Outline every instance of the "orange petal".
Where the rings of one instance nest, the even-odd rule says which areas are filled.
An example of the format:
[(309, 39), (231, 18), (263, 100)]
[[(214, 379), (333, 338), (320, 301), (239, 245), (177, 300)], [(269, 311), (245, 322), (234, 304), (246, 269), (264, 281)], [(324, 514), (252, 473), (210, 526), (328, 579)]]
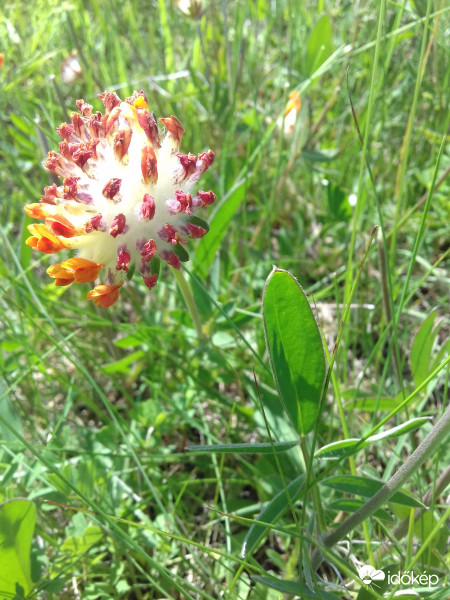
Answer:
[(32, 218), (39, 219), (45, 219), (48, 213), (48, 206), (42, 203), (33, 203), (24, 207), (26, 214)]
[(102, 269), (104, 265), (96, 263), (87, 259), (81, 258), (71, 258), (61, 263), (64, 268), (74, 273), (75, 283), (93, 282), (97, 279), (100, 269)]
[(56, 235), (61, 236), (66, 238), (70, 238), (84, 233), (84, 230), (76, 228), (70, 221), (61, 215), (50, 215), (46, 217), (45, 222), (46, 226)]
[(33, 236), (26, 239), (25, 243), (34, 249), (37, 249), (37, 244), (38, 238)]
[(98, 264), (92, 261), (82, 258), (70, 258), (70, 259), (52, 266), (47, 269), (48, 276), (55, 278), (55, 285), (57, 286), (68, 285), (73, 282), (78, 283), (91, 282), (97, 279), (99, 271), (104, 265)]
[(296, 112), (299, 112), (301, 107), (301, 99), (299, 94), (297, 90), (293, 90), (289, 95), (289, 100), (286, 107), (285, 111), (285, 115), (288, 115), (292, 110), (296, 110)]
[(48, 254), (56, 253), (62, 249), (67, 247), (62, 241), (48, 230), (44, 224), (39, 223), (29, 225), (28, 229), (32, 236), (26, 240), (26, 244), (36, 249)]
[(94, 304), (102, 307), (107, 308), (113, 305), (117, 300), (119, 296), (120, 288), (123, 284), (122, 283), (115, 285), (107, 285), (102, 283), (98, 285), (86, 295), (86, 300), (93, 300)]
[(47, 269), (47, 272), (50, 277), (55, 278), (55, 286), (66, 286), (71, 284), (75, 279), (74, 273), (64, 268), (63, 263), (53, 265)]

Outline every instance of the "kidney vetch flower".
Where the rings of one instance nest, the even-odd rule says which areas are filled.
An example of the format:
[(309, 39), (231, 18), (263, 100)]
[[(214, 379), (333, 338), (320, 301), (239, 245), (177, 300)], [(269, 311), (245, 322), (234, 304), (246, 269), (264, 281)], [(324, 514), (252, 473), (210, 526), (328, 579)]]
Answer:
[[(290, 135), (294, 132), (298, 115), (300, 111), (301, 107), (301, 99), (298, 90), (294, 90), (289, 93), (288, 102), (285, 109), (284, 120), (284, 131), (285, 135)], [(283, 123), (283, 118), (278, 119), (278, 124), (280, 128)]]
[(212, 150), (197, 155), (178, 153), (184, 129), (174, 116), (159, 119), (167, 132), (161, 139), (155, 115), (149, 111), (145, 94), (141, 90), (122, 102), (115, 93), (105, 92), (99, 95), (105, 107), (105, 114), (93, 111), (92, 106), (81, 100), (76, 101), (80, 112), (72, 114), (71, 123), (63, 123), (57, 130), (63, 141), (59, 145), (59, 153), (50, 151), (43, 165), (64, 180), (61, 186), (52, 185), (45, 188), (40, 202), (27, 205), (24, 209), (30, 217), (45, 221), (27, 226), (31, 234), (26, 244), (49, 255), (65, 248), (77, 250), (77, 256), (51, 266), (46, 270), (58, 286), (101, 280), (88, 294), (86, 298), (103, 307), (111, 306), (118, 299), (120, 288), (135, 265), (149, 290), (157, 284), (160, 259), (176, 269), (180, 269), (180, 260), (187, 260), (188, 256), (182, 245), (190, 238), (201, 238), (207, 233), (208, 225), (193, 214), (197, 209), (214, 203), (215, 195), (212, 191), (193, 192), (193, 187), (215, 159)]

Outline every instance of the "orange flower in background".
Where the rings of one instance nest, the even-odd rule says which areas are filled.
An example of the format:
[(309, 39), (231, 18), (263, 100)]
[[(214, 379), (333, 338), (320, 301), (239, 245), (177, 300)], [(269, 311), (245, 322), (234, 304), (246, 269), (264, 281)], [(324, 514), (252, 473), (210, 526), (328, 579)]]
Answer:
[(288, 99), (289, 98), (285, 111), (286, 116), (292, 112), (294, 109), (297, 113), (300, 111), (301, 105), (301, 99), (298, 91), (296, 90), (295, 90), (291, 92), (290, 91)]
[(161, 138), (155, 115), (149, 112), (146, 95), (141, 90), (122, 102), (115, 93), (105, 92), (99, 96), (105, 106), (105, 114), (94, 112), (91, 106), (82, 100), (76, 101), (80, 112), (72, 114), (71, 123), (63, 123), (57, 130), (63, 141), (59, 144), (59, 152), (49, 152), (44, 166), (62, 179), (62, 185), (46, 187), (40, 202), (27, 205), (24, 210), (31, 217), (45, 222), (27, 226), (32, 236), (25, 242), (33, 248), (49, 254), (65, 248), (77, 250), (77, 256), (52, 266), (47, 271), (58, 286), (95, 281), (98, 277), (101, 281), (85, 298), (105, 308), (117, 301), (121, 287), (132, 265), (136, 266), (148, 288), (153, 288), (157, 284), (159, 260), (166, 261), (172, 268), (180, 269), (180, 259), (187, 260), (186, 250), (180, 248), (189, 238), (202, 238), (208, 231), (208, 225), (194, 214), (197, 210), (214, 202), (215, 194), (211, 191), (194, 191), (195, 184), (215, 159), (212, 150), (197, 155), (178, 153), (184, 129), (175, 116), (159, 119), (167, 131)]
[(285, 111), (284, 126), (284, 132), (287, 134), (292, 134), (295, 128), (296, 121), (301, 108), (301, 99), (299, 94), (297, 90), (293, 90), (289, 95), (288, 103), (287, 103)]

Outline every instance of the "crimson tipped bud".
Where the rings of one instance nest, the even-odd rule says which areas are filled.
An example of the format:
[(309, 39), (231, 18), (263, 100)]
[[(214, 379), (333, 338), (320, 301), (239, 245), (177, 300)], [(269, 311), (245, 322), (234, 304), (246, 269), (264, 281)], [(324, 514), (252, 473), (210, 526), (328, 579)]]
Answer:
[(173, 137), (177, 141), (178, 145), (181, 139), (181, 138), (185, 131), (181, 124), (177, 118), (173, 116), (166, 118), (162, 118), (158, 119), (164, 124), (168, 131)]
[(140, 211), (140, 215), (142, 219), (150, 220), (154, 218), (156, 208), (154, 198), (150, 194), (146, 193), (143, 198), (143, 200)]
[(122, 180), (118, 178), (111, 178), (108, 182), (104, 187), (102, 191), (102, 195), (109, 200), (113, 200), (117, 203), (118, 198), (115, 198), (119, 191), (121, 186)]
[(122, 234), (125, 232), (126, 224), (126, 219), (125, 215), (121, 213), (122, 214), (119, 214), (113, 219), (109, 232), (110, 235), (115, 238), (116, 237), (120, 234)]
[(146, 184), (150, 183), (155, 184), (158, 179), (157, 160), (155, 152), (151, 145), (146, 145), (142, 148), (141, 159), (141, 169), (144, 181)]

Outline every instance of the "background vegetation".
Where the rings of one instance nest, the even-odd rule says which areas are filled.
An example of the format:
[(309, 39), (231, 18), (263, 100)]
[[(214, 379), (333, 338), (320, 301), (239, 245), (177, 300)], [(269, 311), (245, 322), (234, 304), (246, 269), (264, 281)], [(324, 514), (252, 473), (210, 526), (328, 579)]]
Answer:
[[(186, 450), (186, 445), (269, 442), (259, 394), (274, 441), (296, 440), (296, 434), (277, 398), (265, 346), (261, 315), (263, 286), (274, 264), (293, 273), (309, 296), (331, 353), (357, 271), (374, 226), (380, 225), (360, 277), (336, 357), (330, 389), (313, 437), (306, 440), (310, 451), (341, 439), (363, 437), (400, 405), (384, 429), (422, 415), (432, 418), (413, 433), (371, 444), (341, 461), (313, 459), (314, 478), (351, 474), (387, 481), (427, 434), (448, 403), (448, 368), (435, 372), (448, 356), (449, 155), (444, 136), (449, 118), (448, 8), (443, 1), (373, 2), (264, 0), (193, 3), (191, 15), (167, 0), (5, 1), (0, 16), (1, 85), (0, 104), (1, 315), (0, 334), (0, 501), (27, 499), (2, 505), (3, 538), (0, 580), (17, 567), (24, 595), (41, 598), (180, 598), (275, 599), (290, 591), (300, 598), (364, 598), (367, 591), (356, 576), (358, 563), (438, 574), (441, 587), (446, 584), (446, 532), (442, 484), (434, 494), (433, 487), (449, 461), (444, 444), (403, 488), (420, 499), (428, 492), (428, 509), (415, 524), (409, 507), (393, 503), (354, 531), (344, 553), (334, 549), (315, 576), (308, 572), (308, 552), (317, 523), (310, 496), (299, 498), (243, 560), (240, 555), (244, 538), (263, 506), (309, 468), (297, 446), (282, 454), (217, 454)], [(125, 97), (143, 88), (157, 117), (175, 114), (186, 128), (181, 151), (215, 150), (216, 161), (201, 183), (217, 192), (217, 204), (209, 209), (210, 234), (191, 247), (185, 275), (193, 290), (208, 339), (200, 341), (171, 272), (167, 271), (151, 293), (136, 278), (123, 289), (119, 302), (107, 311), (84, 301), (86, 286), (56, 289), (45, 273), (51, 259), (24, 246), (29, 222), (22, 206), (39, 200), (43, 187), (53, 182), (41, 165), (47, 150), (57, 148), (56, 126), (67, 120), (79, 97), (101, 109), (97, 94), (106, 89)], [(356, 508), (337, 502), (362, 496), (318, 482), (327, 532)], [(292, 132), (286, 132), (283, 116), (290, 91), (298, 90), (302, 107)], [(72, 82), (64, 81), (60, 70), (74, 50), (82, 70)], [(376, 553), (405, 518), (408, 526), (381, 555)], [(4, 587), (1, 598), (21, 597), (21, 590)], [(13, 550), (6, 542), (8, 526), (19, 545)], [(287, 581), (310, 585), (310, 592), (288, 587)], [(254, 578), (274, 576), (285, 584), (271, 584)], [(15, 564), (26, 556), (30, 566)]]

